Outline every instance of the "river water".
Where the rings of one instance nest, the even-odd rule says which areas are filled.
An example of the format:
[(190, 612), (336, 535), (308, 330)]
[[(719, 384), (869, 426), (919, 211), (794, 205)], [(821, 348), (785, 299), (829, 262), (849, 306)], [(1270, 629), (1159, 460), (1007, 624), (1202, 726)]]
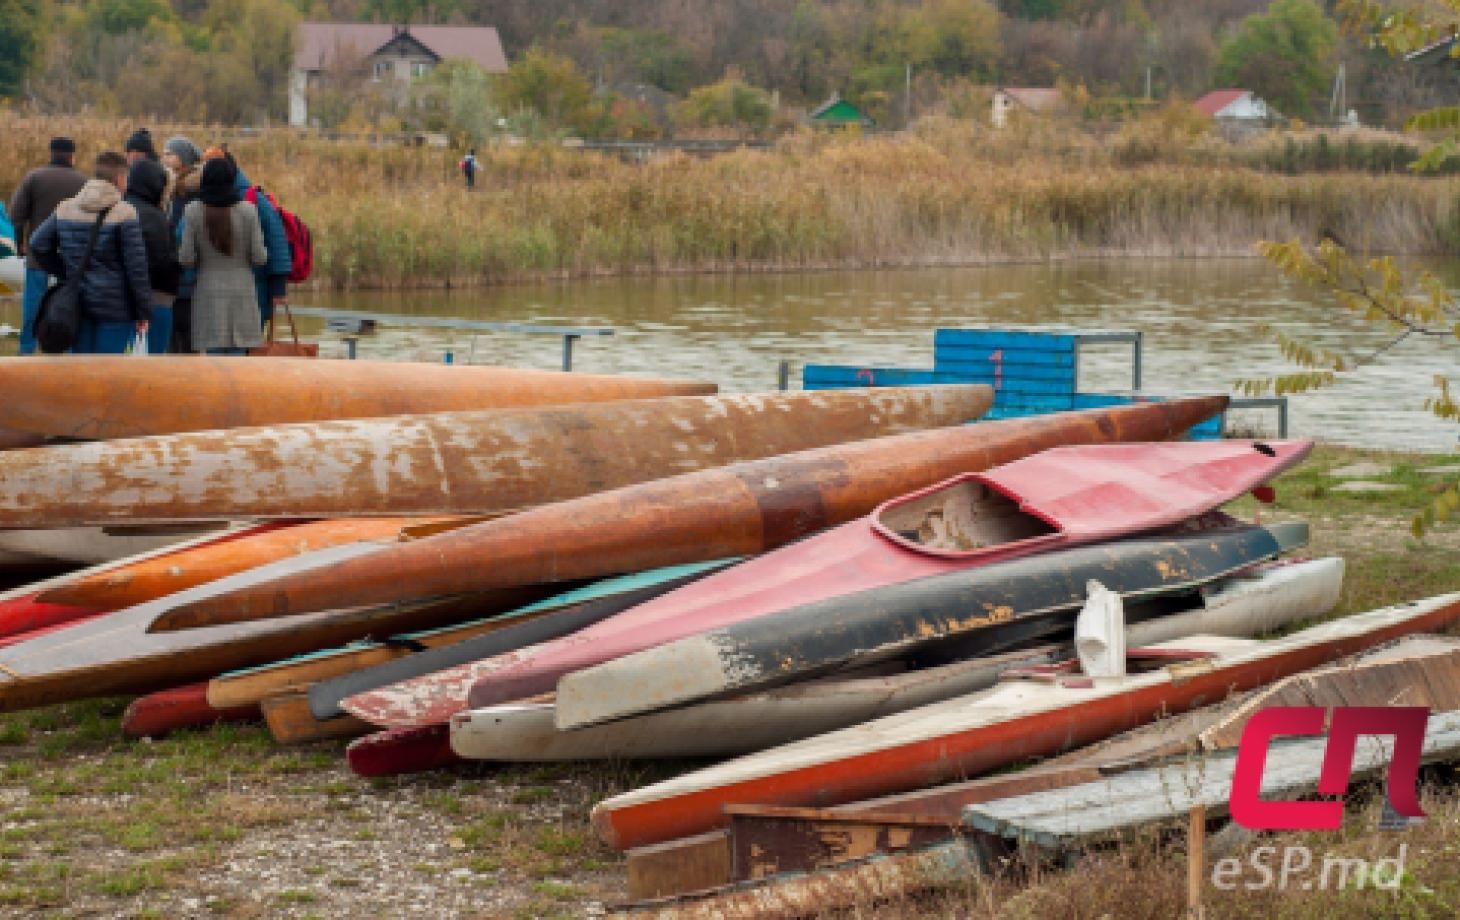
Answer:
[[(779, 361), (792, 360), (794, 387), (803, 363), (931, 368), (933, 331), (941, 326), (1050, 324), (1144, 332), (1144, 388), (1152, 393), (1231, 392), (1237, 378), (1265, 376), (1289, 370), (1274, 345), (1253, 331), (1260, 320), (1345, 354), (1368, 355), (1385, 341), (1325, 298), (1286, 281), (1258, 260), (1110, 260), (1083, 262), (938, 269), (609, 279), (449, 292), (341, 293), (308, 297), (312, 305), (475, 319), (615, 327), (614, 337), (582, 339), (574, 351), (576, 370), (708, 378), (729, 392), (775, 388)], [(1411, 337), (1329, 390), (1292, 397), (1290, 434), (1361, 446), (1453, 451), (1460, 430), (1423, 410), (1435, 374), (1455, 372), (1455, 341)], [(455, 361), (552, 368), (560, 365), (561, 343), (557, 337), (385, 326), (359, 343), (359, 356), (441, 361), (449, 349)], [(1130, 348), (1114, 345), (1086, 348), (1080, 368), (1081, 390), (1126, 390), (1130, 384)], [(323, 337), (322, 354), (344, 354), (344, 343), (315, 320), (304, 321), (305, 332)], [(1241, 427), (1274, 431), (1274, 412), (1253, 410), (1240, 415)]]

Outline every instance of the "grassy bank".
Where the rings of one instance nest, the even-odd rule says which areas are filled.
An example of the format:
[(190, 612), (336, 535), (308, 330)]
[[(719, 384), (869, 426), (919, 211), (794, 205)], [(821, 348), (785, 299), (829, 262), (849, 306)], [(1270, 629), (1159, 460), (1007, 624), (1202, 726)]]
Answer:
[[(338, 742), (279, 750), (258, 727), (222, 727), (151, 743), (124, 742), (117, 737), (124, 700), (106, 700), (0, 716), (0, 915), (215, 916), (224, 917), (390, 915), (521, 917), (582, 916), (587, 908), (623, 897), (623, 861), (588, 832), (587, 811), (597, 799), (682, 770), (686, 764), (478, 766), (402, 779), (364, 781), (346, 772)], [(1278, 484), (1278, 506), (1262, 514), (1304, 518), (1313, 524), (1312, 555), (1342, 553), (1349, 563), (1340, 615), (1460, 587), (1460, 534), (1450, 528), (1421, 543), (1408, 538), (1407, 519), (1430, 499), (1440, 477), (1422, 471), (1444, 459), (1325, 448)], [(1179, 843), (1154, 839), (1088, 857), (1075, 871), (979, 885), (895, 905), (867, 905), (861, 916), (956, 917), (979, 915), (1038, 918), (1169, 917), (1181, 912), (1185, 869)], [(1344, 834), (1268, 839), (1277, 845), (1305, 840), (1324, 852), (1390, 857), (1401, 840), (1409, 843), (1409, 880), (1399, 896), (1371, 892), (1211, 893), (1211, 917), (1395, 916), (1452, 916), (1460, 897), (1460, 869), (1452, 858), (1460, 805), (1443, 784), (1428, 791), (1429, 825), (1402, 834), (1374, 832), (1373, 812), (1353, 813)], [(1400, 487), (1391, 492), (1341, 493), (1335, 472), (1361, 459), (1390, 467), (1370, 479)]]
[[(500, 149), (484, 154), (485, 173), (475, 194), (465, 193), (455, 170), (456, 152), (305, 139), (279, 130), (245, 138), (225, 129), (153, 127), (158, 142), (177, 129), (201, 143), (227, 139), (250, 177), (271, 187), (312, 225), (317, 242), (317, 284), (337, 288), (395, 288), (493, 283), (541, 277), (639, 273), (954, 264), (1109, 255), (1197, 256), (1244, 255), (1259, 238), (1316, 237), (1325, 228), (1354, 245), (1413, 254), (1447, 251), (1460, 228), (1460, 180), (1347, 172), (1284, 175), (1240, 165), (1262, 159), (1251, 151), (1128, 133), (1103, 139), (1039, 124), (1001, 132), (971, 122), (933, 121), (906, 135), (872, 138), (792, 137), (770, 152), (741, 152), (706, 160), (671, 155), (642, 166), (579, 151), (548, 147)], [(97, 119), (45, 119), (0, 112), (0, 193), (8, 194), (27, 167), (44, 160), (46, 138), (64, 132), (77, 138), (84, 156), (121, 144), (133, 125)]]

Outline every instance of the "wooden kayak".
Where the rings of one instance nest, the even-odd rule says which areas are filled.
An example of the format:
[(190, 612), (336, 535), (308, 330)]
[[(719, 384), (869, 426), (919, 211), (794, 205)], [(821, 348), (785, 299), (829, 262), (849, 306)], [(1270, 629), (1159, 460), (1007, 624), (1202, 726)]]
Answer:
[(992, 389), (981, 384), (628, 400), (584, 405), (428, 414), (196, 432), (0, 452), (0, 527), (62, 527), (123, 521), (130, 525), (194, 519), (319, 518), (395, 515), (489, 514), (529, 507), (681, 473), (819, 447), (968, 422), (983, 414), (992, 402)]
[(714, 394), (714, 383), (504, 368), (397, 362), (183, 356), (155, 356), (144, 362), (123, 356), (83, 356), (0, 358), (0, 390), (7, 394), (0, 408), (0, 428), (77, 439), (103, 440), (192, 431), (358, 418)]
[(1217, 396), (976, 424), (827, 447), (640, 484), (534, 509), (398, 548), (361, 565), (318, 567), (298, 576), (175, 609), (155, 628), (204, 625), (260, 614), (278, 615), (478, 590), (480, 586), (580, 579), (698, 561), (756, 554), (867, 513), (885, 500), (963, 472), (977, 471), (1061, 444), (1169, 439), (1226, 408), (1226, 397)]
[(207, 682), (200, 682), (156, 692), (136, 699), (127, 707), (122, 720), (122, 734), (128, 738), (159, 738), (180, 730), (203, 728), (223, 722), (257, 722), (263, 717), (258, 705), (221, 709), (209, 705), (206, 699)]
[(119, 564), (59, 581), (38, 593), (36, 601), (97, 609), (118, 610), (153, 601), (171, 594), (284, 559), (340, 545), (365, 541), (396, 542), (409, 534), (410, 529), (431, 521), (437, 528), (472, 523), (476, 518), (444, 518), (430, 519), (395, 517), (330, 520), (303, 523), (258, 525), (212, 541)]
[(42, 602), (31, 595), (0, 602), (0, 639), (5, 639), (37, 630), (60, 625), (94, 615), (102, 611), (92, 608)]
[(470, 704), (481, 707), (545, 691), (556, 677), (692, 635), (747, 622), (788, 609), (904, 582), (961, 571), (1010, 558), (1173, 525), (1239, 496), (1299, 461), (1311, 448), (1311, 442), (1288, 442), (1257, 448), (1249, 441), (1080, 445), (1045, 451), (981, 473), (965, 474), (923, 490), (889, 500), (866, 516), (738, 565), (644, 605), (484, 677), (473, 691)]
[[(71, 625), (0, 650), (0, 712), (113, 694), (137, 694), (211, 678), (219, 673), (361, 638), (429, 627), (476, 617), (521, 604), (514, 591), (441, 599), (409, 605), (385, 605), (313, 614), (275, 622), (247, 623), (172, 634), (148, 634), (147, 627), (168, 604), (238, 587), (251, 579), (286, 570), (295, 560), (284, 560), (254, 571), (247, 571), (165, 598)], [(343, 557), (369, 550), (367, 544), (347, 544), (324, 551)]]
[[(454, 655), (467, 655), (466, 661), (500, 650), (561, 635), (675, 587), (729, 563), (719, 562), (686, 566), (601, 581), (565, 593), (543, 585), (520, 589), (532, 603), (498, 615), (390, 637), (380, 641), (363, 640), (342, 648), (326, 649), (224, 674), (209, 682), (208, 701), (217, 708), (254, 704), (287, 688), (301, 688), (320, 684), (321, 718), (342, 716), (336, 700), (322, 702), (335, 686), (343, 696), (376, 685), (373, 681), (394, 682), (398, 673), (410, 676), (460, 662)], [(391, 668), (378, 667), (407, 657), (412, 663)], [(590, 603), (596, 607), (584, 617), (582, 608)]]
[[(1234, 525), (1071, 548), (896, 584), (794, 608), (699, 633), (564, 675), (558, 686), (556, 719), (560, 728), (576, 728), (672, 706), (794, 682), (838, 669), (912, 653), (929, 646), (948, 645), (980, 652), (1047, 635), (1070, 624), (1088, 597), (1092, 579), (1128, 600), (1177, 593), (1226, 576), (1307, 542), (1306, 524)], [(499, 672), (483, 677), (468, 695), (472, 705), (486, 705), (523, 696), (515, 673)]]
[(1011, 679), (994, 688), (757, 753), (608, 799), (593, 809), (592, 823), (603, 839), (620, 850), (705, 832), (726, 822), (723, 808), (730, 803), (822, 807), (900, 792), (982, 774), (1013, 763), (1094, 742), (1169, 713), (1182, 712), (1413, 633), (1443, 630), (1460, 620), (1460, 594), (1451, 594), (1358, 614), (1269, 640), (1195, 636), (1154, 646), (1166, 666), (1113, 679)]
[(350, 717), (322, 720), (315, 717), (310, 708), (307, 690), (297, 688), (277, 692), (263, 699), (260, 704), (263, 717), (272, 738), (277, 744), (292, 745), (327, 740), (354, 738), (371, 732), (374, 727)]
[(446, 725), (431, 725), (422, 727), (397, 729), (371, 734), (352, 742), (346, 750), (347, 762), (353, 772), (363, 777), (374, 777), (423, 772), (445, 768), (461, 761), (451, 748), (449, 731)]
[[(513, 762), (734, 756), (768, 748), (993, 686), (1004, 669), (1050, 664), (1071, 655), (1067, 642), (985, 658), (967, 659), (927, 668), (912, 668), (884, 676), (827, 678), (730, 699), (652, 713), (572, 731), (557, 730), (553, 702), (505, 704), (455, 714), (450, 723), (452, 749), (463, 758)], [(1185, 608), (1172, 614), (1153, 603), (1155, 615), (1135, 623), (1136, 607), (1128, 609), (1127, 645), (1133, 647), (1194, 635), (1252, 636), (1327, 613), (1336, 605), (1342, 588), (1343, 559), (1332, 558), (1269, 568), (1252, 577), (1235, 576), (1201, 596), (1173, 598)]]

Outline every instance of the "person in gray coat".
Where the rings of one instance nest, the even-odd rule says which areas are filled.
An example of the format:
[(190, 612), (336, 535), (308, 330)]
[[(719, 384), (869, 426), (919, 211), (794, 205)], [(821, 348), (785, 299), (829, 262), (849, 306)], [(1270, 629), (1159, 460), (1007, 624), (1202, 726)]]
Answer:
[(236, 169), (224, 159), (209, 160), (202, 169), (199, 198), (185, 208), (179, 258), (182, 266), (198, 268), (193, 295), (192, 348), (200, 353), (242, 355), (262, 342), (261, 325), (254, 281), (254, 267), (266, 264), (268, 257), (257, 209), (242, 198), (235, 186)]

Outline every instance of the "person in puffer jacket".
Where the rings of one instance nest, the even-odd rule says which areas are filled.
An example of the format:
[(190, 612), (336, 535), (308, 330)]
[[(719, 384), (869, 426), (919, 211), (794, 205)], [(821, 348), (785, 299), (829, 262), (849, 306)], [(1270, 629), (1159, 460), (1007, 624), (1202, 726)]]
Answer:
[(152, 299), (148, 341), (148, 354), (165, 354), (170, 346), (174, 299), (179, 289), (181, 269), (169, 221), (161, 207), (168, 180), (166, 170), (158, 161), (144, 158), (133, 162), (129, 170), (124, 200), (136, 210), (146, 246)]
[(142, 230), (135, 207), (123, 200), (128, 168), (127, 159), (119, 153), (109, 152), (97, 156), (95, 178), (87, 181), (78, 195), (62, 202), (32, 237), (31, 248), (44, 269), (62, 278), (80, 270), (97, 217), (105, 212), (89, 269), (82, 280), (80, 325), (73, 351), (79, 353), (124, 354), (137, 333), (145, 335), (150, 322), (152, 294), (149, 283), (147, 253)]

